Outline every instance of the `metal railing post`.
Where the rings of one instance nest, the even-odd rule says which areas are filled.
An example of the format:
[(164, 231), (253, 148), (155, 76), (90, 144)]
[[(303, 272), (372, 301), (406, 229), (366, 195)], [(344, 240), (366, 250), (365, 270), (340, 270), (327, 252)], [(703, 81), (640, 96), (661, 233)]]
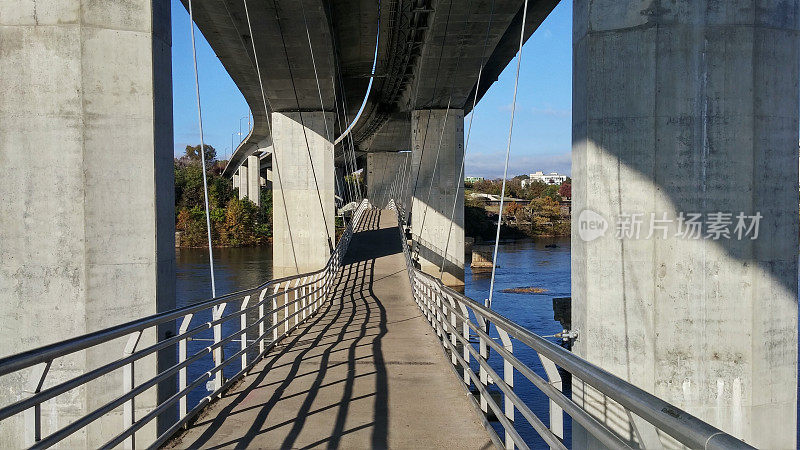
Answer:
[[(215, 392), (221, 389), (224, 382), (222, 369), (221, 365), (224, 360), (223, 345), (218, 345), (222, 339), (222, 328), (220, 323), (213, 326), (214, 342), (216, 346), (213, 351), (214, 369), (215, 373), (214, 384), (214, 390)], [(222, 317), (227, 304), (227, 302), (217, 305), (212, 316), (213, 320), (218, 320)]]
[(464, 338), (463, 349), (463, 358), (465, 362), (465, 365), (463, 369), (463, 375), (465, 384), (469, 387), (471, 386), (470, 367), (469, 368), (470, 361), (469, 340), (470, 336), (469, 317), (468, 309), (464, 303), (460, 301), (457, 301), (463, 316), (465, 318), (462, 324), (462, 337)]
[(455, 333), (455, 330), (457, 330), (457, 319), (455, 310), (456, 306), (454, 298), (451, 296), (447, 296), (449, 303), (449, 309), (450, 322), (453, 331), (448, 334), (450, 334), (451, 346), (452, 350), (451, 359), (451, 363), (455, 366), (457, 366), (457, 359), (456, 355), (457, 347), (457, 341)]
[[(563, 424), (564, 426), (563, 409), (553, 400), (549, 398), (549, 417), (550, 429), (554, 435), (562, 439), (564, 438), (564, 433)], [(548, 383), (560, 391), (562, 391), (562, 379), (555, 364), (550, 360), (537, 352), (549, 381)]]
[(265, 287), (261, 292), (259, 298), (258, 316), (259, 324), (258, 328), (259, 350), (260, 355), (264, 353), (265, 349), (265, 307), (264, 302), (268, 291)]
[(280, 287), (280, 283), (275, 285), (272, 296), (272, 322), (271, 326), (273, 334), (273, 342), (276, 342), (278, 339), (278, 330), (279, 326), (278, 317), (278, 303), (277, 305), (278, 294)]
[[(187, 338), (182, 338), (178, 344), (178, 363), (182, 363), (186, 361), (187, 357)], [(179, 391), (184, 390), (187, 386), (187, 367), (183, 367), (178, 371)], [(183, 419), (187, 414), (188, 409), (187, 404), (187, 396), (183, 395), (179, 400), (179, 419)], [(187, 314), (182, 320), (179, 330), (179, 334), (185, 334), (189, 328), (193, 315), (194, 314)]]
[(319, 308), (322, 289), (322, 276), (320, 276), (315, 279), (314, 288), (314, 306), (312, 310), (313, 315)]
[[(244, 371), (247, 366), (247, 334), (246, 330), (247, 326), (247, 320), (246, 313), (242, 313), (240, 317), (240, 336), (241, 340), (240, 344), (240, 349), (242, 350), (241, 361), (241, 370)], [(245, 311), (248, 305), (251, 295), (246, 295), (243, 300), (240, 307), (240, 311)]]
[[(26, 410), (24, 414), (25, 430), (25, 440), (24, 438), (25, 447), (30, 447), (41, 440), (41, 404), (37, 403), (34, 407)], [(41, 390), (52, 363), (52, 360), (45, 363), (36, 365), (32, 367), (27, 379), (23, 393), (28, 397), (38, 394)]]
[(439, 330), (439, 336), (442, 341), (443, 346), (447, 348), (449, 344), (448, 336), (447, 336), (445, 324), (447, 323), (447, 313), (445, 310), (444, 302), (441, 291), (438, 288), (438, 286), (434, 286), (434, 291), (436, 312), (437, 322)]
[(284, 335), (288, 335), (290, 327), (289, 322), (289, 290), (291, 286), (291, 282), (287, 280), (284, 290), (284, 309)]
[(308, 298), (309, 292), (308, 288), (307, 277), (303, 277), (300, 283), (302, 287), (299, 292), (302, 294), (300, 304), (302, 311), (302, 321), (304, 322), (307, 317), (307, 307), (306, 309)]
[[(479, 335), (479, 355), (483, 361), (487, 361), (488, 355), (487, 343), (482, 335)], [(484, 387), (488, 387), (488, 373), (482, 365), (479, 365), (479, 378), (481, 383)], [(473, 309), (478, 327), (488, 332), (486, 328), (486, 322), (482, 316), (477, 311)], [(488, 413), (488, 402), (481, 390), (480, 397), (480, 404), (481, 408), (484, 413)]]
[[(124, 403), (123, 410), (123, 427), (126, 430), (133, 426), (135, 419), (135, 397), (132, 397)], [(134, 371), (134, 363), (132, 362), (122, 367), (123, 377), (123, 395), (133, 390), (135, 386)], [(123, 351), (123, 358), (133, 354), (143, 333), (139, 331), (130, 335)], [(131, 449), (135, 448), (135, 433), (133, 433), (123, 442), (123, 447), (127, 449)]]
[[(514, 369), (512, 363), (504, 357), (503, 381), (513, 390), (514, 384)], [(504, 412), (509, 421), (513, 423), (514, 419), (514, 404), (506, 392), (503, 393), (504, 403)], [(500, 327), (496, 327), (502, 343), (504, 347), (509, 353), (513, 354), (513, 348), (511, 340), (507, 332)], [(514, 450), (514, 442), (508, 430), (505, 431), (505, 445), (507, 450)]]
[(300, 285), (300, 279), (296, 279), (293, 287), (294, 291), (294, 303), (293, 301), (294, 309), (294, 327), (298, 326), (300, 318), (299, 312), (300, 300), (301, 300), (300, 293), (303, 289), (299, 287)]

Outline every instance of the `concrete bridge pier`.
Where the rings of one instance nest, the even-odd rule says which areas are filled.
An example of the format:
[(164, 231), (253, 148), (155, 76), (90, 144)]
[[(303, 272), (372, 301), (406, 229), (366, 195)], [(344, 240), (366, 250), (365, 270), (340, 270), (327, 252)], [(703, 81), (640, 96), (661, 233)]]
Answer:
[(250, 155), (247, 159), (247, 196), (256, 206), (260, 206), (260, 191), (261, 186), (260, 179), (261, 181), (260, 172), (260, 161), (258, 155)]
[[(400, 176), (408, 176), (408, 172), (407, 168), (411, 161), (409, 152), (384, 152), (380, 153), (370, 153), (366, 155), (366, 180), (367, 196), (377, 205), (383, 205), (389, 200), (390, 192), (396, 179)], [(398, 171), (404, 172), (398, 176)], [(405, 170), (402, 168), (405, 164)]]
[[(464, 216), (463, 181), (458, 178), (464, 151), (463, 110), (440, 110), (417, 110), (412, 112), (411, 136), (412, 152), (412, 183), (408, 193), (412, 195), (412, 208), (411, 227), (415, 242), (415, 253), (418, 248), (421, 270), (438, 277), (445, 249), (447, 253), (443, 283), (452, 286), (464, 285)], [(451, 230), (451, 219), (454, 199), (456, 203), (455, 214)]]
[(263, 183), (263, 187), (270, 191), (272, 190), (273, 174), (272, 167), (268, 167), (264, 169), (265, 173), (265, 175), (262, 179)]
[(243, 163), (237, 170), (237, 176), (234, 177), (237, 182), (233, 187), (238, 188), (238, 195), (239, 201), (247, 197), (249, 184), (248, 181), (248, 167), (246, 163)]
[(333, 129), (335, 114), (331, 112), (313, 111), (305, 112), (276, 112), (272, 114), (273, 166), (273, 271), (275, 278), (320, 269), (326, 262), (335, 239), (334, 232), (335, 209), (334, 204), (334, 145), (326, 136), (326, 129)]
[[(622, 1), (576, 0), (574, 6), (572, 312), (572, 323), (580, 335), (573, 349), (578, 355), (759, 448), (794, 448), (796, 444), (797, 352), (798, 169), (797, 164), (798, 108), (798, 2), (659, 2)], [(625, 411), (576, 381), (572, 381), (574, 399), (633, 441), (638, 441)], [(591, 448), (597, 444), (575, 424), (572, 444), (577, 448)], [(639, 430), (643, 441), (654, 437), (644, 428)], [(758, 236), (752, 227), (758, 219)]]
[[(124, 9), (116, 2), (1, 0), (0, 9), (0, 157), (4, 171), (0, 184), (3, 200), (0, 212), (0, 314), (4, 319), (0, 335), (0, 356), (7, 356), (174, 308), (174, 205), (170, 1), (128, 1)], [(42, 409), (42, 435), (50, 434), (123, 393), (123, 373), (116, 371), (48, 402)], [(109, 355), (123, 356), (124, 339), (56, 360), (48, 372), (46, 386), (52, 386), (109, 361)], [(115, 436), (123, 424), (121, 407), (61, 442), (64, 448), (96, 448)], [(21, 438), (31, 431), (20, 414), (0, 423), (0, 448), (17, 448), (34, 444)], [(174, 364), (174, 350), (136, 361), (137, 383)], [(0, 403), (6, 405), (17, 400), (28, 380), (21, 376), (7, 376), (0, 380)], [(153, 388), (135, 399), (136, 417), (142, 417), (156, 404), (157, 394)], [(136, 433), (138, 446), (147, 446), (157, 434), (153, 423)], [(176, 389), (174, 377), (159, 386), (158, 396), (164, 399)], [(156, 343), (155, 332), (141, 338), (138, 349)], [(175, 416), (162, 415), (159, 428), (163, 429)], [(162, 339), (169, 330), (163, 328), (157, 331)]]

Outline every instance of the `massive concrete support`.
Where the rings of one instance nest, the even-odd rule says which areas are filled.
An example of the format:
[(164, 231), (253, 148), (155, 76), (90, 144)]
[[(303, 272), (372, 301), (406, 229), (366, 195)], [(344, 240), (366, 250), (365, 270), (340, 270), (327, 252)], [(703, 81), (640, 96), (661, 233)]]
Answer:
[(366, 157), (367, 161), (366, 166), (366, 180), (367, 196), (373, 204), (382, 206), (386, 204), (393, 193), (391, 190), (395, 183), (399, 184), (400, 177), (408, 176), (409, 172), (408, 167), (411, 162), (411, 156), (410, 152), (383, 152), (381, 153), (369, 153)]
[[(0, 355), (5, 356), (174, 308), (174, 212), (170, 10), (170, 1), (113, 2), (0, 0), (0, 158), (5, 174), (0, 179), (0, 314), (5, 319), (0, 334)], [(45, 404), (42, 410), (43, 435), (52, 433), (122, 393), (122, 372), (117, 371)], [(45, 384), (49, 387), (123, 355), (124, 340), (55, 360)], [(65, 440), (64, 448), (96, 448), (118, 433), (122, 426), (121, 407)], [(22, 414), (0, 423), (0, 449), (26, 446)], [(0, 403), (6, 405), (22, 396), (25, 378), (7, 375), (0, 382)], [(173, 364), (173, 352), (136, 361), (137, 380), (155, 375), (157, 363), (163, 367)], [(156, 394), (151, 390), (136, 398), (136, 417), (143, 417), (155, 404)], [(137, 444), (145, 447), (155, 435), (155, 425), (149, 425), (137, 434)], [(155, 333), (146, 333), (138, 344), (140, 349), (155, 343)], [(161, 386), (161, 397), (174, 390), (174, 378)], [(161, 329), (158, 334), (163, 338), (168, 329)]]
[(334, 167), (333, 144), (326, 137), (325, 121), (328, 121), (328, 128), (332, 130), (335, 114), (328, 112), (277, 112), (272, 114), (273, 152), (273, 270), (275, 278), (321, 269), (328, 259), (334, 240)]
[(238, 178), (237, 176), (238, 184), (236, 187), (238, 188), (238, 196), (239, 200), (247, 198), (249, 185), (248, 182), (248, 168), (247, 164), (242, 164), (237, 170)]
[[(796, 1), (661, 2), (657, 8), (643, 1), (576, 0), (574, 8), (573, 198), (572, 281), (573, 325), (579, 333), (575, 353), (760, 448), (792, 448), (796, 445), (798, 210), (797, 194), (798, 78), (798, 10)], [(635, 441), (625, 412), (575, 380), (573, 386), (574, 398)], [(758, 232), (739, 228), (738, 214), (760, 217)], [(585, 432), (576, 428), (572, 445), (583, 449), (591, 444)], [(697, 212), (702, 227), (696, 237), (689, 221)], [(748, 229), (755, 220), (741, 218)], [(728, 230), (729, 236), (716, 234), (716, 229)]]
[(265, 170), (265, 177), (262, 178), (264, 188), (270, 191), (272, 190), (273, 176), (273, 172), (271, 167), (267, 167)]
[(259, 157), (255, 155), (248, 156), (247, 176), (248, 182), (247, 192), (247, 196), (256, 206), (260, 205), (260, 189), (261, 185), (260, 180), (260, 164)]
[[(412, 211), (411, 224), (415, 242), (415, 251), (419, 252), (419, 262), (422, 270), (433, 275), (439, 275), (443, 257), (446, 251), (445, 273), (443, 279), (446, 284), (456, 286), (464, 284), (464, 204), (463, 181), (458, 178), (464, 151), (463, 110), (420, 110), (412, 112), (412, 172), (409, 192), (412, 196)], [(451, 227), (454, 201), (456, 205)]]

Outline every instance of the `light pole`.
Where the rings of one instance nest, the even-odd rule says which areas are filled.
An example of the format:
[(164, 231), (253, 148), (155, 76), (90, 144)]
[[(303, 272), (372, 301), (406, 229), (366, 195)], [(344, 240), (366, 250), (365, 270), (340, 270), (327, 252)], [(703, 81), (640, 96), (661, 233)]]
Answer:
[[(237, 148), (234, 142), (234, 136), (236, 136), (238, 134), (235, 131), (231, 136), (231, 157), (234, 150)], [(241, 132), (239, 132), (238, 135), (240, 135), (241, 137)]]
[(239, 119), (239, 129), (240, 141), (241, 143), (242, 129), (242, 120), (244, 119), (248, 119), (248, 134), (250, 130), (250, 117), (249, 112), (247, 116), (244, 116)]

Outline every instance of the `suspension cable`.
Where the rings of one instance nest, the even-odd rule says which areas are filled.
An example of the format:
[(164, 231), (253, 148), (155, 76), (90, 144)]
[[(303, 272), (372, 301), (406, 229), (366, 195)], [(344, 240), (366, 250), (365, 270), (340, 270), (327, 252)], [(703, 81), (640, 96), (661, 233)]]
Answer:
[(374, 82), (376, 69), (377, 65), (381, 24), (380, 20), (381, 12), (381, 0), (377, 0), (378, 11), (377, 18), (377, 25), (376, 40), (373, 58), (373, 61), (370, 78), (362, 103), (353, 120), (335, 141), (334, 144), (337, 144), (350, 134), (352, 130), (358, 122), (363, 112), (366, 108), (372, 89)]
[[(302, 15), (308, 42), (310, 54), (316, 82), (321, 109), (324, 113), (325, 109), (317, 68), (314, 55), (313, 48), (304, 5), (303, 0), (300, 0), (300, 3)], [(327, 119), (324, 122), (327, 140), (333, 142), (332, 137), (328, 127)]]
[[(458, 183), (463, 183), (463, 177), (465, 166), (465, 160), (470, 139), (473, 121), (474, 121), (476, 104), (477, 103), (478, 91), (482, 77), (482, 72), (484, 68), (486, 60), (486, 49), (488, 45), (489, 36), (493, 18), (493, 13), (495, 4), (495, 0), (491, 0), (490, 11), (485, 38), (481, 55), (481, 63), (478, 72), (473, 99), (469, 123), (466, 135), (464, 149), (459, 174), (457, 179)], [(458, 192), (460, 184), (456, 187), (456, 194), (454, 198), (452, 211), (450, 217), (450, 221), (444, 254), (442, 258), (442, 264), (440, 270), (440, 280), (442, 279), (445, 265), (447, 252), (449, 248), (449, 243), (452, 231), (456, 208), (459, 196)]]
[[(316, 65), (314, 53), (304, 5), (302, 0), (300, 0), (300, 3), (303, 20), (307, 37), (308, 44), (317, 87), (321, 110), (326, 111), (321, 90), (321, 86)], [(324, 120), (327, 141), (333, 142), (333, 138), (329, 129), (327, 120)], [(334, 172), (334, 180), (344, 202), (344, 197), (338, 177)], [(334, 148), (336, 144), (334, 141)]]
[[(354, 191), (357, 192), (358, 200), (362, 198), (360, 183), (354, 174), (357, 168), (357, 164), (355, 154), (355, 146), (351, 134), (347, 133), (343, 151), (343, 156), (347, 168), (348, 156), (352, 159), (350, 163), (351, 168), (347, 169), (350, 173), (350, 184)], [(348, 122), (346, 97), (342, 94), (341, 99), (341, 116), (339, 115), (339, 103), (337, 100), (337, 118), (340, 122), (340, 127)], [(335, 73), (332, 77), (332, 85), (334, 92), (336, 98), (336, 83), (335, 79), (338, 78), (340, 87), (344, 93), (345, 89), (341, 72), (341, 68), (337, 60)], [(334, 55), (338, 57), (338, 49), (333, 30), (331, 28), (333, 39), (332, 39)], [(332, 17), (331, 3), (327, 3), (328, 12), (328, 16)], [(347, 152), (348, 146), (349, 143), (350, 156)], [(340, 121), (343, 116), (345, 121)], [(380, 10), (380, 2), (378, 6)], [(345, 135), (343, 131), (342, 135)]]
[[(347, 189), (348, 198), (346, 204), (348, 204), (352, 202), (354, 198), (353, 189), (351, 182), (347, 177), (348, 168), (347, 153), (346, 145), (342, 145), (343, 183)], [(334, 78), (334, 74), (331, 77), (331, 85), (334, 95), (334, 100), (337, 124), (339, 124), (340, 131), (341, 129), (343, 121), (340, 111), (338, 97), (336, 91), (336, 86)]]
[[(300, 106), (299, 97), (294, 79), (291, 63), (290, 64), (284, 33), (282, 27), (277, 0), (273, 0), (277, 22), (291, 83), (297, 106), (301, 125), (311, 168), (312, 176), (314, 181), (325, 230), (330, 252), (332, 253), (334, 249), (333, 241), (328, 228), (327, 221), (320, 190), (311, 152), (306, 128)], [(325, 111), (322, 111), (323, 117), (323, 121), (327, 121), (325, 115)]]
[[(452, 77), (448, 101), (438, 143), (436, 155), (429, 185), (429, 189), (420, 228), (421, 234), (424, 226), (431, 199), (433, 185), (438, 165), (444, 135), (446, 128), (454, 90), (456, 77)], [(467, 33), (468, 21), (465, 21), (460, 37)], [(458, 73), (461, 61), (460, 57), (456, 63), (455, 73)], [(458, 178), (455, 182), (456, 191), (455, 194), (457, 199), (459, 184)], [(462, 42), (461, 37), (459, 40), (458, 53), (460, 53)], [(465, 9), (469, 11), (471, 7), (471, 0)], [(448, 241), (445, 247), (448, 248), (450, 234), (448, 232)], [(442, 257), (446, 259), (446, 249)], [(440, 276), (443, 274), (440, 270)], [(419, 245), (417, 247), (419, 252)]]
[[(280, 180), (281, 187), (280, 191), (287, 225), (294, 263), (298, 274), (300, 271), (292, 235), (287, 205), (282, 184), (283, 180), (280, 174), (279, 165), (277, 155), (277, 149), (273, 138), (273, 149), (272, 156), (277, 178)], [(253, 37), (252, 28), (247, 4), (247, 0), (243, 0), (246, 17), (251, 38), (254, 60), (256, 67), (262, 99), (264, 106), (265, 114), (269, 115), (270, 108), (266, 107), (269, 101), (266, 96), (264, 88), (256, 49), (256, 45)], [(270, 135), (273, 136), (270, 118), (268, 116), (266, 121)]]
[(200, 95), (198, 70), (197, 61), (192, 4), (192, 0), (188, 1), (190, 21), (190, 35), (192, 43), (192, 50), (194, 73), (197, 102), (198, 119), (200, 138), (200, 146), (204, 200), (209, 256), (209, 265), (211, 281), (212, 297), (216, 297), (215, 275), (213, 258), (212, 237), (208, 195), (208, 187), (206, 169), (204, 139), (202, 113)]
[[(411, 204), (409, 210), (409, 215), (414, 209), (414, 198), (417, 194), (417, 184), (419, 181), (419, 174), (422, 169), (423, 158), (425, 155), (425, 143), (428, 138), (428, 127), (431, 122), (431, 117), (433, 110), (433, 102), (436, 97), (436, 89), (439, 85), (439, 73), (442, 67), (442, 57), (444, 54), (444, 44), (447, 39), (447, 30), (450, 25), (450, 14), (453, 8), (453, 0), (450, 0), (447, 10), (447, 15), (445, 21), (441, 47), (439, 51), (439, 58), (436, 67), (436, 75), (433, 82), (433, 92), (431, 95), (431, 101), (428, 107), (428, 117), (425, 123), (425, 132), (422, 136), (422, 146), (420, 149), (419, 163), (417, 166), (417, 175), (414, 179), (414, 189), (411, 195)], [(414, 106), (416, 107), (416, 101), (419, 94), (422, 76), (418, 76), (417, 89), (415, 96)], [(420, 61), (419, 75), (422, 75), (422, 64)], [(417, 245), (417, 252), (419, 252), (419, 242)], [(420, 228), (420, 233), (423, 231)]]
[(489, 295), (487, 302), (489, 307), (491, 307), (495, 278), (500, 232), (502, 221), (505, 191), (511, 145), (517, 95), (518, 89), (518, 85), (522, 56), (522, 49), (524, 41), (525, 26), (527, 13), (528, 0), (524, 0), (523, 15), (520, 34), (520, 38), (516, 71), (509, 129), (505, 159), (503, 180), (502, 184), (500, 206), (495, 239), (493, 255), (493, 261), (490, 284)]

